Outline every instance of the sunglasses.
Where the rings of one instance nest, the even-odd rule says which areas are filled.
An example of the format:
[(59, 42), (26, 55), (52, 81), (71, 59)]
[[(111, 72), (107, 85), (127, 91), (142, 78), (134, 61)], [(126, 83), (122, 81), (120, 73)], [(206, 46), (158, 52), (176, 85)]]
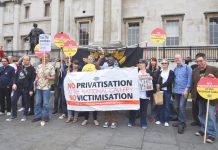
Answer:
[(169, 64), (167, 63), (160, 63), (163, 64)]

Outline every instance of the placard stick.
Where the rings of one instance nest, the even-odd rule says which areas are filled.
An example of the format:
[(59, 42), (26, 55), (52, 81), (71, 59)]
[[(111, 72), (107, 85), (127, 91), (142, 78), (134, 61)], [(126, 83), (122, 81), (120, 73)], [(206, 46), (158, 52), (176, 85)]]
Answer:
[(70, 64), (71, 56), (69, 56), (68, 63), (68, 69), (67, 73), (71, 72), (70, 71)]
[(157, 62), (159, 62), (159, 46), (157, 46)]
[(205, 125), (204, 138), (204, 145), (206, 142), (207, 131), (208, 121), (208, 115), (209, 109), (210, 101), (208, 98), (207, 104), (207, 108), (206, 112), (207, 110), (206, 115)]
[(60, 64), (61, 62), (60, 68), (61, 70), (60, 73), (62, 79), (62, 67), (63, 61), (63, 57), (62, 52), (63, 54), (63, 48), (60, 48), (60, 53), (61, 61)]

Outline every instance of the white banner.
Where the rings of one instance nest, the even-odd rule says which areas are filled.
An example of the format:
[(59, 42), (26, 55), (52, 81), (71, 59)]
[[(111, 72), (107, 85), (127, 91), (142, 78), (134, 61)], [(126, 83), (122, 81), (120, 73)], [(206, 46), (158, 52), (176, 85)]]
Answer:
[(138, 76), (138, 68), (115, 68), (111, 69), (100, 70), (93, 72), (76, 72), (68, 73), (64, 81), (64, 86), (65, 96), (67, 103), (67, 107), (69, 110), (84, 111), (99, 111), (122, 110), (139, 110), (139, 99)]
[(40, 49), (38, 50), (45, 52), (50, 52), (51, 50), (51, 35), (45, 34), (40, 34), (39, 37), (39, 41)]

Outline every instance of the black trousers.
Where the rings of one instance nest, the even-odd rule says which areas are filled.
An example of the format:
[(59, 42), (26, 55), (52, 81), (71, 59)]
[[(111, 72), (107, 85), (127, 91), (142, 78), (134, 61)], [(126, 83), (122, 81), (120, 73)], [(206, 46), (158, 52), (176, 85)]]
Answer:
[(11, 93), (12, 89), (10, 88), (1, 88), (0, 86), (0, 97), (1, 111), (3, 113), (5, 113), (5, 99), (6, 101), (6, 106), (7, 112), (11, 112)]
[(196, 102), (192, 101), (192, 113), (193, 119), (195, 122), (200, 124), (199, 117), (198, 119), (199, 111), (198, 101), (194, 101)]
[[(93, 111), (92, 114), (93, 112), (93, 120), (97, 120), (97, 111)], [(84, 112), (85, 121), (86, 120), (90, 119), (89, 118), (89, 112)]]

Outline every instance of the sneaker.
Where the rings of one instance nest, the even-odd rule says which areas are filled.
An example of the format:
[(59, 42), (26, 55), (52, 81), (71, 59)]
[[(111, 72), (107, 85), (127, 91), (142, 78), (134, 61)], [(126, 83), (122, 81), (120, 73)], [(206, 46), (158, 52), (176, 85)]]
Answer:
[(6, 113), (0, 112), (0, 115), (4, 115)]
[(21, 122), (25, 122), (26, 120), (26, 116), (23, 116), (21, 120)]
[(9, 122), (17, 118), (12, 116), (9, 118), (5, 120), (8, 122)]
[(103, 126), (103, 128), (108, 128), (109, 127), (109, 123), (107, 122), (105, 122)]
[(66, 116), (67, 115), (63, 114), (58, 118), (60, 119), (64, 119)]
[(215, 138), (210, 136), (208, 136), (206, 140), (207, 143), (214, 143), (215, 142)]
[(155, 123), (156, 125), (160, 125), (162, 123), (160, 121), (156, 121)]
[(147, 129), (147, 126), (143, 125), (142, 128), (143, 129)]
[(88, 121), (89, 120), (85, 120), (80, 124), (83, 126), (87, 125)]
[(128, 123), (128, 127), (132, 127), (133, 125), (134, 124)]
[(11, 112), (7, 112), (7, 114), (5, 115), (10, 116), (11, 114)]
[(113, 122), (113, 124), (112, 122), (110, 127), (113, 129), (115, 129), (117, 127), (116, 123)]
[(33, 123), (36, 122), (41, 121), (41, 118), (34, 118), (32, 121)]
[(96, 120), (92, 121), (94, 122), (95, 126), (99, 126), (99, 122)]
[(165, 122), (164, 125), (165, 127), (169, 127), (169, 123), (167, 122)]
[(22, 107), (17, 111), (20, 112), (24, 110), (24, 108)]
[(204, 136), (204, 132), (200, 131), (199, 131), (194, 134), (197, 136)]

